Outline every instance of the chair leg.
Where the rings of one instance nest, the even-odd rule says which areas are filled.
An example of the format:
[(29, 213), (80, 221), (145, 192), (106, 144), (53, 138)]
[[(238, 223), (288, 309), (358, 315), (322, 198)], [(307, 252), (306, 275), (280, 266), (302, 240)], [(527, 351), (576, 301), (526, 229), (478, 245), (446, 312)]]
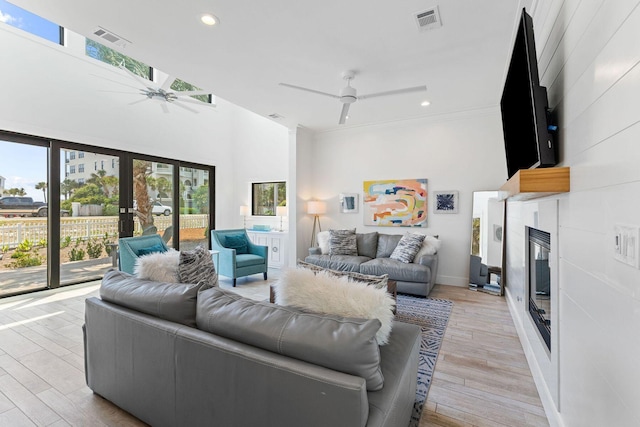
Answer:
[(233, 287), (236, 287), (236, 278), (233, 278)]
[(267, 272), (265, 272), (263, 273), (264, 279), (265, 280), (267, 280)]

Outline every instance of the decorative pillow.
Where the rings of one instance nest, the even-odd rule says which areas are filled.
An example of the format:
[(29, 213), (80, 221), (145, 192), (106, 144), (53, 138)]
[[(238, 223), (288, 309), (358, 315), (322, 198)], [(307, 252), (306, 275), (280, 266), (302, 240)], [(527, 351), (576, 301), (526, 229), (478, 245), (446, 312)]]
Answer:
[(276, 304), (281, 305), (294, 306), (309, 311), (349, 317), (380, 320), (382, 326), (375, 336), (379, 345), (387, 344), (394, 316), (392, 311), (395, 304), (392, 296), (387, 293), (385, 289), (378, 289), (364, 283), (351, 281), (346, 277), (335, 277), (326, 272), (316, 272), (302, 268), (285, 270), (279, 280), (273, 285), (276, 297)]
[(225, 238), (225, 248), (236, 249), (236, 254), (248, 254), (248, 243), (246, 237), (242, 234), (237, 235), (227, 235)]
[(140, 256), (148, 255), (154, 253), (161, 253), (166, 252), (166, 250), (164, 246), (159, 243), (156, 244), (145, 248), (141, 248), (137, 250), (137, 255)]
[(322, 231), (317, 234), (317, 242), (322, 254), (324, 255), (329, 254), (330, 244), (330, 235), (329, 231)]
[(439, 249), (441, 245), (441, 241), (435, 236), (426, 236), (422, 244), (421, 248), (415, 256), (414, 258), (414, 262), (419, 262), (420, 258), (424, 255), (434, 255)]
[(357, 242), (355, 229), (348, 230), (329, 230), (330, 238), (330, 244), (329, 255), (358, 255), (357, 248)]
[(380, 276), (363, 274), (355, 272), (333, 270), (324, 268), (301, 260), (297, 260), (297, 266), (300, 268), (304, 268), (316, 272), (326, 272), (335, 277), (347, 277), (356, 282), (361, 282), (380, 289), (387, 289), (388, 277), (388, 273)]
[(420, 249), (425, 238), (425, 235), (419, 234), (406, 233), (402, 238), (392, 253), (390, 258), (406, 263), (411, 263)]
[(137, 278), (146, 279), (159, 282), (172, 283), (178, 283), (178, 268), (180, 253), (174, 249), (170, 248), (165, 252), (156, 252), (141, 256), (136, 261), (134, 268), (134, 273)]
[(381, 325), (377, 319), (357, 319), (303, 312), (292, 307), (285, 307), (245, 298), (235, 293), (218, 288), (211, 288), (198, 294), (196, 321), (199, 329), (273, 352), (360, 377), (366, 380), (367, 390), (373, 391), (382, 389), (384, 380), (380, 365), (380, 350), (374, 336)]
[(201, 246), (197, 246), (193, 251), (181, 251), (179, 259), (178, 276), (180, 283), (199, 283), (203, 285), (202, 289), (218, 286), (218, 276), (216, 272), (212, 257), (208, 250)]
[(356, 234), (357, 246), (357, 252), (359, 256), (365, 256), (370, 258), (374, 258), (376, 257), (378, 241), (378, 232), (374, 232), (365, 234), (359, 233)]

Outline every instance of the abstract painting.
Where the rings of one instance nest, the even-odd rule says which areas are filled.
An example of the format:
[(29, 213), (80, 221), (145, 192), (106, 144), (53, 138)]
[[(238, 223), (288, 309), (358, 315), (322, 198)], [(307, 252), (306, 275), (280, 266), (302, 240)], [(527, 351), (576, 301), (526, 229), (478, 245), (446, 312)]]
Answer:
[(364, 225), (411, 227), (427, 227), (427, 179), (405, 179), (403, 180), (390, 180), (368, 181), (363, 182), (364, 198), (363, 204), (364, 216)]
[(434, 213), (458, 213), (458, 191), (438, 191), (434, 193), (435, 205), (434, 209)]

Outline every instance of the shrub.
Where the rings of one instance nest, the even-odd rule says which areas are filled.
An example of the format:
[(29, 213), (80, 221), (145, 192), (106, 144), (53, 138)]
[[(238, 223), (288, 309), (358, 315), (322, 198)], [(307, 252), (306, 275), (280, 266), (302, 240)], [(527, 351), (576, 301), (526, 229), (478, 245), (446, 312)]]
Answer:
[(79, 261), (84, 259), (86, 252), (82, 249), (76, 248), (72, 248), (70, 252), (70, 261)]
[(32, 267), (41, 265), (43, 261), (43, 257), (39, 255), (34, 253), (35, 254), (25, 254), (20, 258), (16, 261), (9, 263), (9, 268), (17, 268)]
[(96, 238), (94, 238), (87, 242), (87, 252), (89, 256), (89, 258), (94, 259), (95, 259), (99, 258), (102, 252), (103, 247), (102, 243), (98, 242)]
[(69, 236), (64, 237), (66, 238), (61, 239), (61, 243), (60, 246), (61, 248), (65, 248), (69, 247), (71, 242), (71, 237)]

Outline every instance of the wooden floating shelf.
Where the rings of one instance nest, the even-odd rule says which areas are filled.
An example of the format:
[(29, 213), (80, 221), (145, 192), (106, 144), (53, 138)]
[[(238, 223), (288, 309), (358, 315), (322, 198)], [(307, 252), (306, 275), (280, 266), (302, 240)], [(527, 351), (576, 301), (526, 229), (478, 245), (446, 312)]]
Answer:
[(552, 167), (550, 168), (524, 169), (520, 170), (509, 179), (499, 190), (499, 196), (501, 200), (528, 200), (561, 193), (565, 193), (570, 191), (570, 167)]

